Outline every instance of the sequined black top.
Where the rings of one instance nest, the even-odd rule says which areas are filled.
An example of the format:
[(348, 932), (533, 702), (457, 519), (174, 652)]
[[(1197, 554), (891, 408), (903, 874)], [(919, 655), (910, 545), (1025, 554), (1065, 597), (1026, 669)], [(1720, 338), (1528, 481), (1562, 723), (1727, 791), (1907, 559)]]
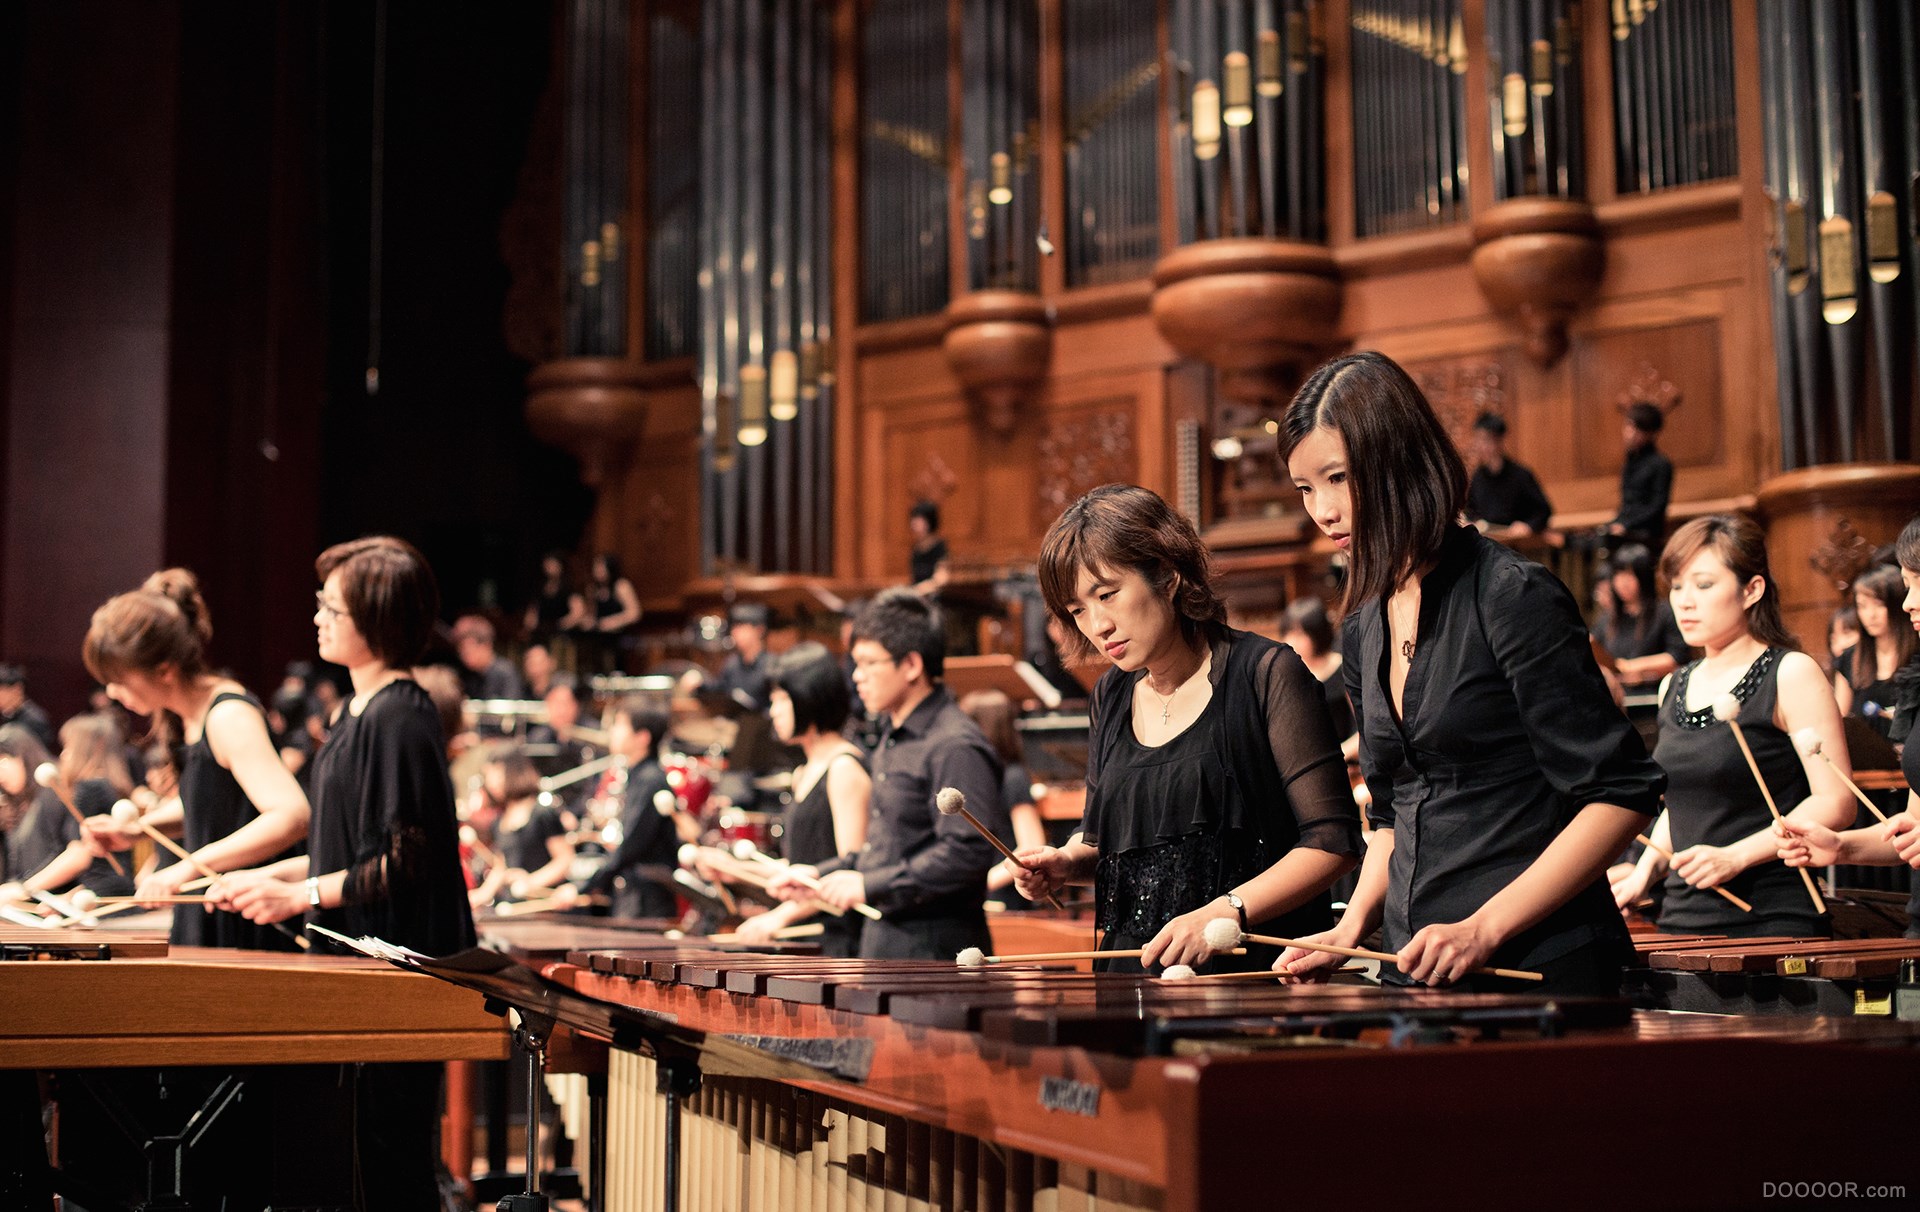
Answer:
[[(1150, 938), (1175, 917), (1198, 908), (1268, 868), (1296, 845), (1352, 857), (1359, 853), (1359, 824), (1321, 686), (1291, 649), (1250, 633), (1231, 632), (1212, 649), (1212, 697), (1195, 722), (1167, 743), (1150, 748), (1135, 739), (1132, 717), (1133, 688), (1143, 673), (1111, 670), (1097, 684), (1092, 701), (1087, 803), (1082, 838), (1100, 851), (1096, 875), (1096, 916), (1101, 930), (1133, 939)], [(1331, 925), (1330, 899), (1323, 892), (1254, 931), (1294, 937)]]

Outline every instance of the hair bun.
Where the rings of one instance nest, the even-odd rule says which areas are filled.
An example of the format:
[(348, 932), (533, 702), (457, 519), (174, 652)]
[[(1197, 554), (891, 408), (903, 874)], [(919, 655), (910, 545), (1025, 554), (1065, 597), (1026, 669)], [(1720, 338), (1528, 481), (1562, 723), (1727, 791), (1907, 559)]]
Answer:
[(190, 570), (179, 566), (159, 571), (151, 575), (141, 587), (145, 590), (166, 597), (178, 607), (203, 648), (211, 644), (212, 626), (210, 613), (202, 596), (197, 578)]

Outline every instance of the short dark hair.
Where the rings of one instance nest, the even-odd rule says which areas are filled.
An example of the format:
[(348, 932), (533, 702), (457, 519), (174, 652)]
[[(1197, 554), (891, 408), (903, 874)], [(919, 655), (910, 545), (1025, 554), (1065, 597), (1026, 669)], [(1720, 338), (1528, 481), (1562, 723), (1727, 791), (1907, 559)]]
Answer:
[(770, 626), (771, 612), (765, 604), (757, 602), (741, 602), (733, 604), (728, 614), (729, 625), (750, 625), (764, 627)]
[(896, 588), (879, 593), (863, 610), (855, 621), (852, 642), (868, 640), (878, 644), (897, 662), (912, 652), (920, 655), (928, 680), (933, 681), (943, 677), (945, 649), (944, 622), (938, 609), (910, 589)]
[(1504, 418), (1498, 413), (1489, 410), (1481, 412), (1475, 420), (1473, 428), (1487, 433), (1497, 438), (1504, 438), (1508, 432), (1508, 425)]
[(451, 638), (455, 644), (471, 640), (489, 646), (495, 645), (496, 633), (493, 624), (481, 614), (466, 614), (457, 619), (451, 631)]
[(625, 718), (634, 732), (647, 732), (650, 736), (649, 755), (656, 756), (660, 753), (670, 726), (670, 720), (667, 714), (659, 709), (648, 699), (638, 696), (631, 696), (618, 701), (613, 708), (614, 713)]
[(373, 536), (329, 546), (316, 560), (316, 572), (323, 583), (336, 569), (341, 573), (343, 597), (350, 617), (374, 655), (390, 667), (405, 668), (417, 662), (427, 647), (439, 610), (440, 600), (435, 575), (423, 555), (408, 542), (393, 536)]
[(504, 782), (503, 795), (507, 804), (534, 797), (541, 791), (541, 777), (537, 768), (524, 747), (515, 745), (498, 751), (490, 759), (490, 764), (498, 764), (503, 768)]
[(1907, 572), (1920, 573), (1920, 516), (1917, 516), (1906, 524), (1894, 544), (1896, 561)]
[(25, 671), (20, 665), (9, 663), (0, 663), (0, 686), (24, 686), (27, 680)]
[(1626, 411), (1626, 419), (1635, 429), (1647, 434), (1658, 434), (1664, 427), (1665, 414), (1658, 406), (1641, 400), (1629, 406)]
[(1088, 657), (1095, 652), (1070, 612), (1077, 595), (1081, 570), (1138, 571), (1156, 595), (1170, 597), (1174, 615), (1187, 642), (1211, 642), (1225, 631), (1226, 607), (1211, 585), (1210, 554), (1190, 521), (1149, 488), (1111, 483), (1094, 489), (1062, 511), (1042, 542), (1038, 578), (1046, 605), (1068, 631), (1071, 656)]
[(1351, 544), (1345, 606), (1348, 610), (1391, 593), (1411, 572), (1434, 560), (1465, 506), (1467, 479), (1463, 461), (1416, 382), (1397, 363), (1378, 352), (1362, 351), (1337, 358), (1320, 367), (1296, 393), (1282, 420), (1280, 442), (1283, 461), (1317, 428), (1331, 429), (1343, 439), (1352, 504)]
[(1283, 612), (1281, 632), (1282, 636), (1296, 629), (1314, 645), (1314, 657), (1330, 652), (1334, 645), (1334, 631), (1324, 603), (1319, 597), (1309, 595), (1290, 602)]
[(794, 646), (774, 662), (770, 677), (772, 687), (786, 693), (792, 703), (795, 735), (802, 734), (812, 728), (824, 733), (837, 731), (843, 726), (851, 708), (851, 699), (846, 677), (839, 663), (824, 645), (812, 640)]
[(930, 532), (936, 532), (940, 529), (941, 517), (938, 504), (930, 500), (923, 499), (915, 502), (909, 511), (909, 519), (916, 517), (924, 518)]

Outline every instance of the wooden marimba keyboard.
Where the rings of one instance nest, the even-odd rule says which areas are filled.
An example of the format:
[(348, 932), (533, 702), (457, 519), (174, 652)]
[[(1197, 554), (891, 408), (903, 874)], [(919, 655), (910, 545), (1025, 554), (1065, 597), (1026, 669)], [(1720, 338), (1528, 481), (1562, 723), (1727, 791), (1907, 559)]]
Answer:
[[(1866, 1092), (1847, 1112), (1851, 1124), (1902, 1114), (1920, 1070), (1920, 1025), (1883, 1019), (1682, 1017), (1629, 1010), (1623, 1003), (1337, 986), (1288, 988), (1080, 973), (1012, 964), (962, 970), (941, 962), (867, 962), (706, 950), (685, 941), (635, 939), (628, 945), (529, 959), (545, 978), (579, 995), (671, 1025), (672, 1037), (617, 1039), (610, 1058), (601, 1153), (608, 1212), (663, 1208), (671, 1174), (679, 1208), (1148, 1208), (1179, 1212), (1208, 1208), (1351, 1205), (1364, 1190), (1426, 1206), (1525, 1207), (1750, 1207), (1763, 1182), (1843, 1172), (1920, 1185), (1920, 1161), (1839, 1123), (1796, 1121), (1797, 1149), (1745, 1182), (1692, 1158), (1753, 1156), (1751, 1117), (1730, 1110), (1777, 1099), (1783, 1084), (1818, 1075)], [(813, 1066), (773, 1077), (715, 1063), (688, 1038), (704, 1035), (764, 1050), (771, 1062)], [(1644, 1139), (1686, 1141), (1687, 1149), (1644, 1151), (1628, 1166), (1614, 1150), (1595, 1148), (1630, 1120)]]
[(1920, 993), (1911, 971), (1920, 964), (1920, 940), (1889, 938), (1829, 940), (1782, 937), (1744, 938), (1649, 935), (1634, 938), (1642, 967), (1628, 971), (1626, 993), (1660, 1009), (1719, 1014), (1848, 1014), (1920, 1017)]

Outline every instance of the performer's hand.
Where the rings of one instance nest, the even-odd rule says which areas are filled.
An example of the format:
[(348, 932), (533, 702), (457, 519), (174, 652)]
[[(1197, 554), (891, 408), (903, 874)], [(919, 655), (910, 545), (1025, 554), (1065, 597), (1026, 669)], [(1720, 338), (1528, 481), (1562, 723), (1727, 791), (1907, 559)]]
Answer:
[[(1324, 983), (1344, 961), (1344, 957), (1335, 954), (1289, 946), (1273, 963), (1272, 970), (1282, 974), (1287, 983)], [(1302, 941), (1351, 947), (1355, 944), (1337, 928), (1302, 937)]]
[(1838, 862), (1842, 841), (1836, 832), (1819, 823), (1798, 821), (1783, 818), (1771, 828), (1779, 859), (1789, 867), (1828, 866)]
[(254, 924), (269, 924), (284, 921), (305, 913), (309, 909), (308, 898), (304, 883), (293, 884), (267, 877), (231, 897), (231, 908)]
[(83, 832), (90, 853), (103, 854), (108, 851), (122, 851), (132, 848), (133, 838), (139, 834), (137, 825), (125, 824), (118, 818), (104, 813), (86, 817), (82, 824)]
[(1745, 869), (1727, 848), (1708, 845), (1697, 845), (1675, 853), (1670, 869), (1691, 886), (1705, 890), (1720, 886)]
[(818, 891), (812, 893), (813, 897), (838, 909), (845, 910), (867, 903), (864, 876), (856, 870), (847, 869), (834, 872), (821, 879)]
[(1624, 912), (1645, 897), (1652, 882), (1652, 873), (1635, 864), (1619, 864), (1608, 872), (1610, 888), (1617, 908)]
[(734, 932), (736, 941), (743, 944), (762, 945), (772, 942), (776, 933), (783, 924), (780, 920), (781, 915), (771, 912), (763, 912), (743, 920)]
[(1205, 943), (1203, 932), (1208, 923), (1223, 918), (1232, 921), (1237, 930), (1239, 926), (1238, 913), (1222, 897), (1196, 910), (1173, 919), (1144, 947), (1140, 960), (1142, 966), (1149, 969), (1177, 964), (1196, 967), (1210, 959), (1216, 952)]
[(241, 892), (272, 880), (261, 868), (236, 870), (223, 873), (203, 893), (208, 901), (221, 909), (234, 910), (234, 897)]
[(1397, 967), (1415, 982), (1441, 987), (1458, 980), (1471, 969), (1482, 966), (1498, 944), (1473, 917), (1460, 922), (1430, 925), (1419, 930), (1397, 956)]
[(0, 904), (18, 904), (23, 903), (31, 899), (21, 883), (17, 881), (8, 881), (0, 884)]
[(175, 863), (150, 873), (140, 881), (135, 893), (148, 907), (152, 907), (162, 899), (179, 895), (181, 886), (197, 873), (185, 863)]
[(766, 888), (769, 893), (784, 901), (812, 899), (816, 894), (804, 881), (818, 880), (817, 869), (810, 865), (795, 865), (774, 873)]
[(556, 908), (569, 908), (579, 903), (580, 895), (579, 889), (571, 883), (562, 883), (548, 890), (548, 897), (555, 902)]
[(1080, 862), (1067, 850), (1050, 846), (1021, 848), (1014, 852), (1020, 866), (1014, 873), (1014, 886), (1030, 901), (1041, 901), (1065, 888), (1080, 872)]
[(1883, 838), (1892, 845), (1899, 859), (1915, 869), (1920, 869), (1920, 823), (1911, 812), (1902, 812), (1891, 817), (1881, 828)]

